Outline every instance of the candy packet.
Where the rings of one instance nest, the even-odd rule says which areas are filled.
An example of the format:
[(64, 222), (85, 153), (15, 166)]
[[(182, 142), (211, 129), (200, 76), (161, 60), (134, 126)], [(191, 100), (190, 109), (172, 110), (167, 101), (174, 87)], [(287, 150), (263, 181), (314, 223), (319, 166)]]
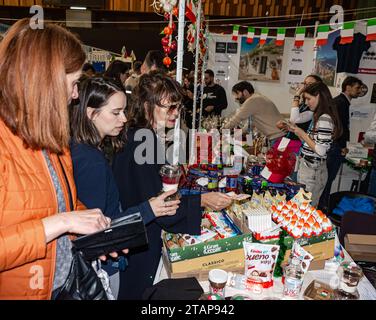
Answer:
[(300, 264), (301, 268), (305, 275), (308, 270), (311, 262), (314, 258), (313, 256), (302, 247), (295, 241), (294, 241), (293, 245), (289, 259), (289, 264), (290, 264), (293, 258), (297, 258), (300, 262)]
[(171, 249), (178, 248), (181, 246), (178, 243), (178, 239), (176, 234), (166, 233), (164, 233), (165, 242), (167, 247), (167, 248)]
[(269, 191), (269, 190), (265, 192), (263, 199), (263, 207), (267, 209), (268, 211), (269, 209), (274, 203), (273, 197)]
[(254, 209), (256, 209), (260, 207), (261, 207), (263, 200), (263, 196), (258, 194), (254, 193), (252, 197), (250, 202), (250, 206)]
[(196, 235), (193, 235), (183, 234), (182, 237), (188, 245), (193, 245), (207, 241), (215, 237), (216, 235), (217, 234), (213, 231), (204, 227), (201, 231), (201, 235), (200, 236)]
[(258, 243), (251, 243), (244, 241), (243, 245), (245, 253), (245, 274), (247, 277), (247, 281), (251, 281), (252, 278), (257, 277), (261, 280), (263, 288), (268, 288), (273, 286), (273, 275), (280, 247), (277, 245), (270, 245)]

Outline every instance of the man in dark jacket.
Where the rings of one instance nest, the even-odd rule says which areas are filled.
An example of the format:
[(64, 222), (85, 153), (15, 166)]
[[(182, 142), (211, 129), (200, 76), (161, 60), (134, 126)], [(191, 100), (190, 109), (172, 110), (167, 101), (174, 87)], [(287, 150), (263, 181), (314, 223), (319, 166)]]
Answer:
[(202, 115), (205, 117), (215, 115), (221, 116), (222, 110), (226, 109), (228, 105), (226, 93), (223, 87), (219, 85), (214, 82), (214, 72), (209, 69), (205, 71), (205, 79), (204, 77), (205, 84), (204, 91), (203, 110)]
[(319, 207), (322, 210), (326, 211), (329, 204), (329, 200), (332, 184), (336, 177), (341, 165), (344, 161), (345, 157), (348, 152), (347, 146), (347, 142), (350, 141), (350, 116), (349, 109), (351, 104), (351, 100), (359, 97), (361, 93), (361, 88), (363, 84), (361, 80), (353, 76), (349, 76), (343, 81), (341, 94), (334, 98), (334, 106), (337, 110), (342, 128), (342, 135), (335, 141), (333, 143), (328, 153), (327, 157), (328, 179), (326, 186), (320, 198)]

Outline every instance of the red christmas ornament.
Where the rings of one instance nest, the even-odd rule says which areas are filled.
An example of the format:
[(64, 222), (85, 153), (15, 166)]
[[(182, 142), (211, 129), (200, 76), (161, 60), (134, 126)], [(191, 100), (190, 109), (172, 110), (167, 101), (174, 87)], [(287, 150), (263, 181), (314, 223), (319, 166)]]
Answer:
[(167, 35), (171, 35), (172, 33), (172, 29), (171, 28), (167, 26), (167, 27), (164, 28), (164, 34)]
[(161, 43), (163, 47), (168, 46), (169, 42), (169, 37), (164, 37), (163, 39), (162, 37)]
[(167, 11), (164, 15), (165, 20), (169, 20), (170, 19), (170, 15)]
[(164, 49), (164, 53), (168, 55), (169, 54), (171, 53), (171, 48), (167, 46), (163, 46), (165, 47), (162, 49)]
[(177, 45), (176, 41), (172, 41), (171, 46), (170, 47), (172, 51), (176, 51), (177, 49)]
[(174, 23), (172, 23), (171, 27), (173, 32), (174, 31), (176, 30), (176, 24)]
[(176, 16), (178, 16), (179, 12), (178, 7), (174, 7), (172, 11), (172, 14)]
[(170, 57), (166, 56), (163, 60), (163, 63), (168, 69), (171, 64), (171, 62), (172, 62)]

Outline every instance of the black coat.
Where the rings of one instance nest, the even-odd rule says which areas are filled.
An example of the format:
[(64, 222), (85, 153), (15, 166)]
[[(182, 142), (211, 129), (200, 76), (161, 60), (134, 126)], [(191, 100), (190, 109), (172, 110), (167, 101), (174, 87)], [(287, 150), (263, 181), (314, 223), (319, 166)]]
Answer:
[(343, 92), (341, 94), (334, 98), (335, 106), (337, 110), (342, 128), (342, 135), (334, 142), (339, 145), (340, 148), (346, 148), (347, 142), (348, 141), (350, 141), (350, 114), (349, 110), (351, 105), (348, 99)]
[[(118, 299), (140, 299), (145, 289), (153, 284), (154, 279), (161, 256), (162, 241), (161, 238), (161, 231), (165, 230), (169, 232), (177, 233), (200, 234), (201, 214), (200, 195), (182, 197), (180, 206), (177, 212), (174, 216), (156, 218), (151, 222), (146, 225), (149, 244), (147, 249), (141, 250), (137, 252), (133, 249), (128, 256), (128, 260), (129, 264), (125, 272), (121, 272), (119, 295)], [(141, 141), (135, 141), (136, 129), (130, 129), (127, 135), (126, 148), (114, 157), (113, 168), (114, 175), (119, 190), (120, 200), (123, 210), (147, 200), (158, 195), (162, 188), (162, 184), (159, 172), (161, 165), (156, 163), (157, 153), (157, 149), (160, 145), (155, 134), (152, 130), (147, 130), (150, 140), (147, 151), (151, 151), (153, 160), (151, 164), (137, 164), (135, 160), (135, 151), (138, 155), (140, 150), (145, 144), (145, 138)]]

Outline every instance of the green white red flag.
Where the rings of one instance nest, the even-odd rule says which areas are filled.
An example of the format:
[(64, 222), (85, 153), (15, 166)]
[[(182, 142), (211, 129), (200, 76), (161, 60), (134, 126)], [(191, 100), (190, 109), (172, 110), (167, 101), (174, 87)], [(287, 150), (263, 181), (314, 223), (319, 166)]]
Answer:
[(376, 19), (370, 19), (372, 20), (368, 20), (367, 27), (367, 36), (366, 40), (369, 41), (376, 41)]
[(240, 26), (238, 25), (234, 25), (233, 28), (232, 40), (235, 41), (239, 40), (238, 39), (239, 34), (239, 30)]
[(330, 30), (329, 25), (320, 25), (322, 26), (318, 26), (317, 33), (316, 42), (316, 46), (322, 46), (326, 45), (328, 41), (329, 31)]
[(248, 27), (247, 40), (246, 39), (247, 44), (249, 44), (253, 43), (254, 38), (255, 34), (255, 28), (251, 27)]
[(266, 43), (269, 31), (269, 29), (267, 28), (262, 28), (260, 38), (260, 46), (262, 46)]
[(355, 22), (347, 22), (345, 23), (344, 23), (343, 27), (341, 30), (341, 37), (340, 44), (350, 44), (353, 42), (354, 38), (354, 34)]
[(284, 28), (278, 28), (277, 32), (276, 45), (277, 46), (283, 46), (285, 41), (286, 29)]
[(296, 46), (294, 47), (302, 47), (304, 45), (306, 29), (305, 27), (298, 27), (296, 30), (295, 41), (294, 45)]

